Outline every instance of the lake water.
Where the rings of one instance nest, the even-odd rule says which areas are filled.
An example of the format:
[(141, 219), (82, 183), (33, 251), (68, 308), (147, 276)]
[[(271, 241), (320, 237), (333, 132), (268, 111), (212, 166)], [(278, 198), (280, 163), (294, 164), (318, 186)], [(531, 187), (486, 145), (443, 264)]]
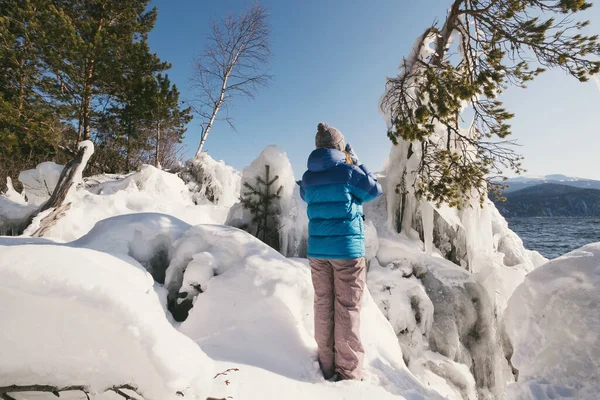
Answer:
[(537, 251), (547, 258), (552, 259), (571, 251), (591, 243), (600, 242), (600, 218), (546, 217), (538, 217), (534, 218), (508, 218), (509, 227), (521, 237), (524, 242), (526, 248)]

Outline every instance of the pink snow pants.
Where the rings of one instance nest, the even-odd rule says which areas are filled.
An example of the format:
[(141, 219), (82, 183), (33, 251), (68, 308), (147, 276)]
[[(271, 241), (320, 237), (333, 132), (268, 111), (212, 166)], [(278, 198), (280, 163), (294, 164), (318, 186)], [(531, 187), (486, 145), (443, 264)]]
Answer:
[(314, 288), (315, 337), (318, 347), (318, 355), (319, 363), (325, 379), (329, 379), (336, 373), (343, 379), (355, 379), (360, 380), (362, 376), (364, 353), (360, 338), (360, 316), (361, 304), (366, 278), (366, 263), (365, 258), (339, 260), (310, 258), (312, 280)]

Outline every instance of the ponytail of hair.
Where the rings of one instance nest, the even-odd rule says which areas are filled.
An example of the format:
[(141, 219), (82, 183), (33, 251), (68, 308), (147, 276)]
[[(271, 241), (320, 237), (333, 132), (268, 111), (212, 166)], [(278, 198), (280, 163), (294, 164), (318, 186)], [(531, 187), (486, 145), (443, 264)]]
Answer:
[(350, 155), (347, 151), (344, 151), (344, 153), (346, 157), (346, 163), (352, 165), (354, 164)]

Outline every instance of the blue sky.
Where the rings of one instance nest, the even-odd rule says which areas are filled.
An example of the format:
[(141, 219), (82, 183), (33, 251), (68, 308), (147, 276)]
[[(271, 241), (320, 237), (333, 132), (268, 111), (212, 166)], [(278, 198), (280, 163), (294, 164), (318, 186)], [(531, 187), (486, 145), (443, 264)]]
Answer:
[[(382, 0), (360, 1), (336, 0), (263, 0), (270, 13), (273, 58), (271, 68), (275, 80), (253, 100), (238, 99), (231, 110), (238, 132), (233, 132), (225, 122), (219, 122), (214, 126), (205, 147), (213, 158), (221, 159), (240, 170), (251, 162), (266, 145), (276, 144), (286, 150), (297, 177), (303, 173), (307, 156), (313, 148), (317, 122), (324, 121), (342, 131), (361, 159), (370, 169), (378, 170), (387, 156), (391, 145), (386, 136), (386, 127), (378, 109), (378, 101), (383, 91), (386, 77), (396, 75), (398, 66), (403, 56), (407, 55), (418, 35), (436, 19), (442, 21), (450, 0)], [(600, 89), (592, 83), (581, 84), (560, 71), (551, 71), (530, 84), (527, 90), (511, 89), (502, 97), (506, 104), (516, 115), (513, 125), (513, 136), (522, 146), (519, 150), (526, 158), (524, 165), (528, 175), (563, 174), (600, 180)], [(150, 46), (163, 59), (174, 64), (168, 75), (178, 85), (184, 100), (194, 97), (188, 85), (194, 57), (201, 52), (211, 20), (252, 5), (253, 0), (154, 0), (151, 4), (158, 7), (158, 21), (150, 36)], [(199, 120), (194, 120), (189, 126), (185, 141), (188, 158), (196, 150), (200, 137)], [(600, 7), (596, 6), (584, 16), (592, 21), (592, 28), (600, 33)]]

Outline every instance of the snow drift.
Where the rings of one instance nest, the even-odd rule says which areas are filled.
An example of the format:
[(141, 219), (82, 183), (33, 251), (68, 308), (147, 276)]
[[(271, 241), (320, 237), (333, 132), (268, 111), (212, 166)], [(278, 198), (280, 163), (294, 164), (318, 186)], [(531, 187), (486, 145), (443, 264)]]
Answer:
[(509, 302), (504, 323), (506, 331), (512, 345), (512, 363), (518, 372), (518, 382), (509, 386), (508, 398), (517, 400), (524, 399), (560, 399), (564, 398), (597, 399), (600, 391), (600, 314), (598, 310), (600, 306), (600, 243), (595, 243), (553, 260), (529, 274), (522, 285), (517, 289)]
[(153, 287), (153, 279), (131, 258), (128, 262), (105, 253), (87, 249), (48, 244), (5, 246), (11, 242), (5, 239), (0, 245), (0, 301), (3, 305), (0, 310), (0, 386), (21, 385), (50, 385), (58, 387), (73, 385), (87, 386), (91, 393), (100, 393), (116, 385), (130, 384), (148, 400), (177, 399), (179, 391), (188, 398), (205, 400), (212, 383), (212, 361), (190, 340), (176, 331), (167, 321), (164, 310)]
[[(97, 222), (116, 216), (125, 214), (154, 212), (167, 214), (191, 224), (208, 223), (224, 223), (229, 207), (222, 206), (206, 205), (200, 208), (193, 203), (192, 195), (185, 184), (178, 176), (145, 164), (140, 170), (126, 176), (110, 175), (94, 176), (86, 179), (86, 185), (73, 192), (70, 196), (70, 209), (43, 236), (55, 240), (69, 242), (77, 239), (88, 233)], [(22, 215), (32, 210), (32, 205), (20, 203), (0, 195), (0, 233), (7, 233), (11, 227), (10, 215)]]
[(192, 226), (170, 215), (154, 213), (140, 213), (138, 214), (129, 214), (105, 219), (97, 223), (91, 231), (81, 238), (69, 244), (70, 246), (87, 248), (115, 255), (126, 255), (133, 258), (145, 268), (160, 285), (164, 283), (166, 270), (171, 260), (173, 243)]

